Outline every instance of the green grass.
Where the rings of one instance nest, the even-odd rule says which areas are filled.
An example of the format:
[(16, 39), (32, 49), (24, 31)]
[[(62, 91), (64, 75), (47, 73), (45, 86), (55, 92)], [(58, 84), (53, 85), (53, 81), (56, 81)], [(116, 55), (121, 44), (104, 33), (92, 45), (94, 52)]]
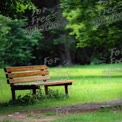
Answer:
[[(69, 86), (69, 97), (65, 99), (56, 100), (52, 99), (32, 105), (24, 106), (10, 106), (5, 108), (1, 106), (0, 113), (7, 112), (15, 111), (19, 110), (23, 110), (36, 109), (48, 107), (55, 107), (59, 106), (70, 105), (86, 103), (95, 102), (99, 102), (107, 100), (111, 100), (118, 99), (122, 98), (122, 64), (103, 64), (101, 65), (89, 65), (83, 66), (79, 65), (68, 67), (63, 67), (49, 68), (50, 72), (51, 79), (53, 80), (70, 79), (74, 79), (76, 82), (73, 83), (73, 85)], [(0, 103), (4, 103), (8, 102), (11, 98), (11, 94), (10, 87), (6, 82), (5, 74), (4, 73), (3, 69), (0, 69)], [(64, 88), (62, 87), (49, 87), (54, 90), (58, 89), (60, 93), (64, 93)], [(23, 95), (30, 92), (31, 91), (26, 90), (24, 91), (17, 91), (17, 96), (22, 94)]]
[(96, 112), (88, 113), (76, 114), (72, 114), (68, 116), (62, 116), (58, 119), (50, 122), (122, 122), (122, 112), (114, 110), (108, 109), (103, 109), (105, 110), (101, 110)]

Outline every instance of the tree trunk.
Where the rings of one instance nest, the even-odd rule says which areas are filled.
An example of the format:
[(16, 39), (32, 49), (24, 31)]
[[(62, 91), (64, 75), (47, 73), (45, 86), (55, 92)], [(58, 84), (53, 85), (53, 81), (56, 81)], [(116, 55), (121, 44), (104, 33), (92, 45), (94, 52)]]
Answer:
[(61, 65), (64, 66), (68, 66), (72, 65), (71, 53), (69, 48), (67, 44), (65, 42), (64, 44), (61, 44), (59, 45), (59, 49), (58, 49), (61, 59)]
[(72, 65), (71, 54), (70, 55), (70, 50), (67, 45), (68, 44), (64, 43), (65, 55), (65, 61), (64, 59), (65, 63), (64, 61), (64, 66), (68, 66)]

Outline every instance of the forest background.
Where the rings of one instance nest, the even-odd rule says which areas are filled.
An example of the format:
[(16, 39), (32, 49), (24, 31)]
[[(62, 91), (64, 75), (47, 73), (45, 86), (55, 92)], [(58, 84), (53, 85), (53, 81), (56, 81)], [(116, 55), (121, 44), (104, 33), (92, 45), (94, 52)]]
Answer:
[(122, 20), (122, 2), (119, 0), (114, 1), (110, 0), (105, 1), (103, 0), (67, 0), (31, 0), (20, 0), (16, 1), (10, 0), (1, 0), (0, 3), (0, 63), (0, 67), (22, 65), (36, 65), (45, 64), (49, 66), (66, 66), (76, 64), (89, 64), (112, 63), (122, 63), (122, 28), (121, 24)]

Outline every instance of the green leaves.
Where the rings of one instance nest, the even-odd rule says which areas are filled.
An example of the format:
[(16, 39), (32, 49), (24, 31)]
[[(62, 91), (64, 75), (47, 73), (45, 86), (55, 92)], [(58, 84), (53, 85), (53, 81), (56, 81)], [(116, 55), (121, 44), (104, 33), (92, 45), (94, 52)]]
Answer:
[(29, 10), (31, 10), (36, 7), (34, 5), (31, 1), (32, 0), (25, 0), (21, 1), (23, 0), (18, 0), (17, 2), (16, 0), (17, 7), (18, 8), (16, 8), (18, 12), (23, 12), (28, 9)]
[(25, 65), (29, 64), (30, 60), (34, 58), (34, 56), (32, 56), (33, 48), (33, 47), (39, 43), (39, 42), (43, 37), (39, 30), (35, 31), (31, 36), (30, 34), (25, 28), (24, 30), (24, 25), (27, 23), (23, 20), (16, 20), (18, 19), (13, 20), (8, 17), (5, 17), (1, 15), (0, 18), (0, 28), (1, 26), (0, 35), (0, 51), (1, 51), (0, 55), (0, 59), (2, 62), (3, 60), (5, 65)]
[(3, 0), (2, 2), (1, 0), (0, 7), (0, 14), (5, 15), (3, 16), (8, 16), (12, 18), (20, 18), (24, 15), (21, 15), (27, 10), (31, 10), (36, 7), (35, 6), (31, 1), (32, 0)]
[[(90, 2), (87, 0), (82, 0), (72, 1), (62, 0), (62, 2), (61, 7), (62, 7), (64, 11), (63, 14), (66, 18), (68, 22), (68, 24), (66, 28), (71, 30), (70, 33), (70, 34), (75, 36), (75, 37), (79, 42), (81, 47), (88, 46), (86, 45), (93, 47), (92, 43), (91, 41), (91, 45), (89, 45), (89, 40), (93, 41), (93, 40), (97, 39), (100, 41), (102, 41), (100, 37), (101, 37), (101, 34), (103, 38), (106, 38), (106, 42), (108, 37), (112, 40), (112, 36), (111, 35), (107, 35), (106, 37), (106, 30), (107, 30), (111, 31), (107, 33), (111, 34), (109, 33), (111, 32), (113, 28), (112, 27), (113, 25), (112, 24), (114, 23), (114, 27), (115, 25), (118, 32), (121, 29), (117, 27), (117, 22), (115, 22), (113, 21), (119, 16), (118, 14), (111, 16), (110, 14), (114, 13), (115, 11), (118, 12), (119, 12), (119, 8), (117, 7), (119, 4), (118, 0), (113, 2), (111, 1), (92, 0), (92, 2)], [(101, 28), (102, 26), (104, 30), (102, 32)], [(115, 39), (119, 38), (117, 39), (121, 38), (119, 36)], [(101, 33), (97, 33), (99, 30)], [(110, 17), (108, 16), (109, 14), (110, 16)], [(114, 32), (115, 34), (115, 29)], [(108, 25), (112, 25), (110, 26)], [(96, 32), (97, 34), (96, 36)], [(91, 35), (92, 33), (92, 37)], [(99, 45), (100, 43), (97, 45)], [(111, 19), (113, 20), (110, 20)], [(109, 22), (110, 21), (112, 22)], [(97, 40), (96, 41), (97, 43)]]

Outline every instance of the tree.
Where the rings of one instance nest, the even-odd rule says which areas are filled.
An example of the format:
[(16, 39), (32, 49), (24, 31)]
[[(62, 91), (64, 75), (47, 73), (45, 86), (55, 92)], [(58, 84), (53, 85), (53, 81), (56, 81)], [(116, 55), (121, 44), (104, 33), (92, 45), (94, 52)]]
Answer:
[(8, 17), (7, 17), (0, 15), (0, 29), (1, 27), (0, 34), (0, 44), (1, 42), (0, 49), (1, 53), (0, 54), (1, 65), (28, 65), (34, 57), (32, 54), (33, 50), (33, 47), (36, 45), (38, 45), (39, 41), (40, 40), (44, 37), (42, 35), (38, 30), (31, 35), (30, 34), (30, 33), (22, 27), (25, 26), (25, 21), (23, 20), (14, 19), (14, 20)]
[[(39, 11), (33, 11), (31, 16), (29, 20), (29, 26), (27, 27), (29, 30), (33, 30), (33, 29), (37, 28), (41, 29), (43, 33), (45, 36), (43, 43), (39, 43), (41, 44), (39, 45), (41, 48), (35, 49), (34, 53), (37, 55), (38, 60), (35, 61), (38, 62), (42, 62), (39, 60), (42, 60), (42, 54), (43, 56), (51, 57), (55, 56), (61, 59), (60, 62), (61, 64), (59, 65), (68, 65), (72, 64), (71, 61), (70, 54), (70, 50), (66, 43), (67, 37), (66, 35), (67, 33), (64, 28), (63, 25), (64, 27), (65, 20), (62, 16), (62, 12), (59, 6), (58, 0), (49, 0), (41, 1), (37, 0), (32, 2), (38, 7)], [(56, 51), (55, 51), (57, 48), (58, 46), (58, 50)], [(45, 52), (45, 48), (46, 46), (46, 50)], [(38, 55), (40, 55), (41, 53), (41, 56)], [(43, 51), (43, 55), (42, 53)]]
[(23, 14), (26, 10), (32, 10), (34, 7), (35, 9), (35, 7), (31, 0), (0, 0), (0, 14), (4, 15), (5, 16), (10, 17), (15, 19), (16, 18), (22, 18)]
[(111, 48), (116, 47), (120, 48), (122, 45), (121, 41), (122, 39), (121, 35), (122, 31), (120, 24), (121, 22), (121, 3), (119, 0), (115, 1), (107, 0), (109, 1), (99, 0), (90, 0), (92, 1), (86, 0), (74, 0), (70, 1), (66, 0), (61, 0), (61, 7), (62, 7), (64, 11), (63, 14), (66, 18), (68, 22), (68, 24), (66, 28), (70, 31), (70, 35), (74, 35), (77, 40), (77, 47), (84, 48), (84, 47), (88, 47), (92, 48), (93, 53), (92, 56), (95, 57), (95, 56), (98, 58), (106, 55), (107, 58), (108, 54), (107, 52), (111, 49)]
[(54, 40), (54, 45), (57, 46), (57, 52), (59, 53), (61, 61), (60, 62), (61, 64), (59, 65), (65, 66), (69, 66), (73, 64), (71, 55), (73, 51), (72, 50), (73, 45), (75, 41), (74, 40), (74, 39), (69, 36), (68, 33), (64, 28), (65, 27), (61, 28), (58, 29), (54, 30), (53, 29), (53, 33), (54, 35), (54, 31), (57, 36)]

